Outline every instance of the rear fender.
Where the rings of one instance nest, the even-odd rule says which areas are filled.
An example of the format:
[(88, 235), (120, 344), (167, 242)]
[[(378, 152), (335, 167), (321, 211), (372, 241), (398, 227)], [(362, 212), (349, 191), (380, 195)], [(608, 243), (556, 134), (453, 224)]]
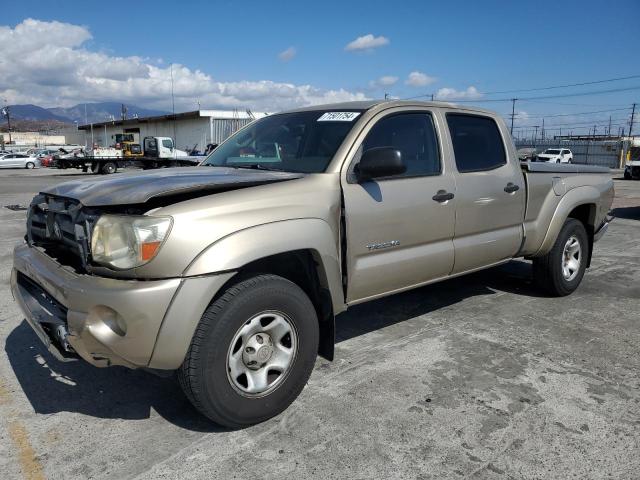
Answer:
[[(579, 206), (587, 204), (592, 204), (599, 205), (601, 198), (601, 194), (599, 190), (591, 186), (583, 186), (572, 189), (565, 194), (558, 204), (552, 216), (551, 221), (541, 245), (531, 257), (543, 256), (551, 250), (564, 224), (572, 211)], [(594, 207), (589, 219), (589, 225), (594, 226), (596, 211)]]

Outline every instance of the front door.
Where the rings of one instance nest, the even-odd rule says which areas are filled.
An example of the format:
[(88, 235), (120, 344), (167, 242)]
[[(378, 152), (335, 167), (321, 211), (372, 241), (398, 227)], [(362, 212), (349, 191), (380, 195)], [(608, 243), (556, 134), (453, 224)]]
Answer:
[[(439, 139), (437, 118), (428, 111), (409, 111), (405, 108), (391, 113), (382, 114), (367, 126), (356, 142), (357, 149), (343, 182), (347, 247), (347, 302), (352, 304), (418, 285), (437, 278), (447, 277), (453, 266), (453, 239), (455, 216), (455, 200), (447, 200), (448, 194), (454, 194), (456, 190), (453, 174), (442, 158), (442, 146)], [(391, 147), (400, 151), (407, 172), (396, 176), (361, 182), (351, 173), (364, 151), (377, 147)]]
[(479, 115), (447, 113), (446, 117), (453, 149), (456, 167), (456, 221), (454, 241), (455, 251), (455, 262), (453, 273), (459, 273), (483, 267), (511, 258), (519, 251), (523, 237), (522, 224), (524, 216), (526, 190), (523, 175), (517, 160), (509, 161), (505, 141), (496, 121), (492, 118)]

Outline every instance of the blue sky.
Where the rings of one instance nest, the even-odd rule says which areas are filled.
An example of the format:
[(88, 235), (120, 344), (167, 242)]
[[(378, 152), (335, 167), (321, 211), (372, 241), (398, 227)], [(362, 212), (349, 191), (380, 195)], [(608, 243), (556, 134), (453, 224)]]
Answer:
[[(386, 92), (401, 97), (441, 92), (444, 97), (476, 100), (480, 104), (504, 113), (510, 111), (510, 103), (480, 103), (485, 99), (600, 90), (640, 86), (640, 79), (530, 94), (482, 95), (478, 93), (583, 82), (640, 74), (640, 29), (636, 26), (640, 13), (640, 1), (503, 2), (349, 1), (300, 2), (284, 1), (206, 2), (124, 2), (22, 1), (4, 8), (0, 25), (11, 30), (29, 17), (44, 22), (56, 21), (84, 28), (89, 33), (67, 48), (99, 54), (108, 59), (135, 57), (137, 62), (163, 69), (173, 62), (190, 70), (181, 77), (179, 105), (186, 109), (200, 99), (204, 106), (230, 106), (235, 102), (270, 110), (312, 101), (353, 96), (380, 97)], [(603, 95), (518, 103), (524, 125), (528, 113), (568, 113), (626, 106), (640, 99), (640, 90)], [(71, 85), (58, 91), (41, 80), (42, 96), (34, 95), (34, 101), (42, 101), (45, 95), (53, 103), (74, 103)], [(348, 43), (369, 34), (383, 45), (370, 49), (346, 50)], [(160, 93), (148, 97), (139, 93), (139, 99), (125, 96), (124, 100), (144, 106), (167, 106)], [(282, 84), (312, 87), (313, 91), (280, 92), (282, 99), (270, 103), (268, 98)], [(202, 79), (199, 90), (191, 85), (198, 84), (196, 71), (213, 81), (221, 96), (206, 96), (201, 90), (208, 88)], [(104, 89), (94, 94), (84, 86), (78, 88), (77, 102), (102, 99), (109, 91)], [(0, 94), (17, 89), (0, 78)], [(295, 54), (285, 62), (278, 55), (288, 49)], [(26, 100), (29, 94), (19, 91), (15, 100)], [(408, 79), (410, 72), (419, 72), (412, 83)], [(64, 83), (64, 79), (53, 78), (49, 83)], [(13, 47), (0, 44), (0, 53)], [(58, 38), (45, 32), (37, 37)], [(325, 95), (327, 91), (344, 92), (339, 95)], [(380, 77), (386, 77), (386, 85), (380, 85)], [(119, 89), (135, 95), (135, 89)], [(608, 118), (607, 111), (596, 119)]]

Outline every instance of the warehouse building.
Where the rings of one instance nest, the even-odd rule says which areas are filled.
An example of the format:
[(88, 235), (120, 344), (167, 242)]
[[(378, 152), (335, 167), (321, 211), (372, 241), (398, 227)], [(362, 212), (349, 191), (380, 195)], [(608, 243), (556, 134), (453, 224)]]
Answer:
[(198, 110), (182, 113), (140, 118), (133, 118), (122, 120), (115, 120), (78, 126), (65, 132), (68, 143), (75, 143), (85, 145), (109, 146), (115, 144), (115, 134), (132, 133), (141, 141), (148, 136), (170, 137), (174, 139), (176, 148), (187, 151), (196, 150), (204, 151), (208, 144), (219, 144), (230, 135), (255, 119), (263, 117), (267, 113), (254, 113), (249, 110), (245, 111), (233, 110), (229, 111), (219, 110)]

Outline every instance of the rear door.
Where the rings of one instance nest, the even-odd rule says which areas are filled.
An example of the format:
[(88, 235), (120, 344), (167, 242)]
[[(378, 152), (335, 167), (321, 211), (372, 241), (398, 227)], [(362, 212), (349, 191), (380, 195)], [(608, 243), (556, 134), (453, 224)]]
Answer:
[[(343, 187), (347, 248), (347, 303), (355, 303), (447, 276), (453, 266), (453, 237), (455, 217), (455, 200), (434, 200), (434, 196), (444, 192), (454, 194), (456, 190), (454, 178), (451, 170), (444, 160), (443, 146), (439, 132), (443, 127), (440, 119), (430, 110), (389, 109), (377, 115), (363, 130), (356, 140), (347, 172), (343, 172)], [(363, 152), (375, 147), (392, 147), (400, 151), (407, 170), (404, 174), (359, 183), (352, 172)]]
[(454, 241), (455, 255), (454, 274), (490, 265), (512, 257), (519, 251), (523, 236), (522, 224), (524, 215), (526, 191), (523, 176), (511, 145), (511, 161), (508, 154), (507, 135), (492, 117), (466, 113), (448, 112), (446, 118), (456, 166), (456, 217)]

